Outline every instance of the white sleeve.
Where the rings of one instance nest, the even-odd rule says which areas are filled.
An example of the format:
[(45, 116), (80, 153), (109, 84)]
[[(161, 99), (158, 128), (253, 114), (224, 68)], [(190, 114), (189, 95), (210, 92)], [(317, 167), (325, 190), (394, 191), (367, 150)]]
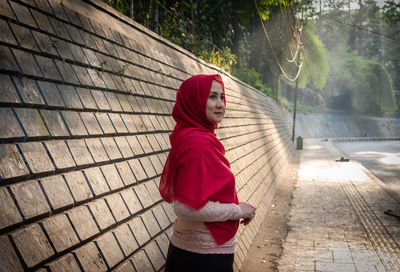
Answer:
[(194, 221), (205, 222), (221, 222), (231, 220), (239, 220), (242, 216), (242, 212), (239, 206), (235, 204), (231, 203), (225, 203), (215, 202), (209, 201), (202, 209), (196, 210), (178, 201), (174, 201), (174, 210), (177, 216), (183, 217)]

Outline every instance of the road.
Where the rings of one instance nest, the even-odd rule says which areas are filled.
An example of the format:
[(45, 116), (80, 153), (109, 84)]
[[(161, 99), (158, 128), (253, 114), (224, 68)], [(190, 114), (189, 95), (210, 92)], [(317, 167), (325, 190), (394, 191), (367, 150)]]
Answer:
[(335, 146), (339, 148), (343, 153), (347, 154), (350, 158), (358, 161), (400, 196), (400, 141), (372, 141), (370, 142), (336, 142)]

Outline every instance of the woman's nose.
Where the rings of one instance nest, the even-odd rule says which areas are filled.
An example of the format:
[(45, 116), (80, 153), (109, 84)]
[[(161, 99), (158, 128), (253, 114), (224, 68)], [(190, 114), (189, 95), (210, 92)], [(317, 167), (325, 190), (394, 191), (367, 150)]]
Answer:
[(224, 103), (222, 99), (217, 99), (217, 106), (219, 107), (223, 107), (224, 105)]

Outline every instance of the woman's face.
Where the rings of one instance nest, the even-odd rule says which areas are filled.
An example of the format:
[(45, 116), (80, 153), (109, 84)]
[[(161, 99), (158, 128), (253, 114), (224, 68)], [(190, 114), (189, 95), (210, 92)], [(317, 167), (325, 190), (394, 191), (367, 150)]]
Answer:
[(208, 120), (211, 124), (216, 124), (221, 122), (223, 118), (225, 113), (224, 94), (222, 87), (217, 81), (213, 80), (211, 87), (209, 96), (206, 103), (206, 116)]

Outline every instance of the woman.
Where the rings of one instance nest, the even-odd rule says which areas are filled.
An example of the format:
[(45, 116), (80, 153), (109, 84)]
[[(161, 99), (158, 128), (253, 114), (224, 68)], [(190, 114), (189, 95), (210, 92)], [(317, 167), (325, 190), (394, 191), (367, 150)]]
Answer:
[(170, 136), (171, 149), (162, 174), (159, 191), (162, 197), (169, 203), (174, 203), (174, 210), (177, 216), (174, 226), (167, 258), (165, 272), (190, 271), (216, 271), (220, 272), (233, 271), (233, 259), (236, 241), (235, 237), (241, 217), (244, 225), (248, 224), (254, 218), (255, 208), (247, 203), (238, 203), (235, 186), (235, 178), (230, 169), (230, 165), (224, 155), (226, 150), (213, 132), (224, 117), (226, 103), (223, 83), (220, 75), (196, 75), (184, 81), (177, 92), (176, 101), (172, 114), (176, 124), (174, 130)]

